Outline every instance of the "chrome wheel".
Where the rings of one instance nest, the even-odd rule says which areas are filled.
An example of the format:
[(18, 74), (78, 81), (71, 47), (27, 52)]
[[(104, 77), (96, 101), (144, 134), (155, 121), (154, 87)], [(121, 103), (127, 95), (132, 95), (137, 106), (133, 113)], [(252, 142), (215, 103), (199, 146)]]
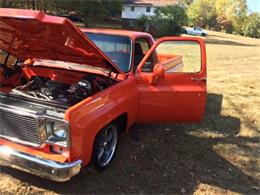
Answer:
[(99, 167), (105, 167), (109, 164), (113, 157), (115, 153), (117, 144), (118, 142), (118, 131), (116, 125), (112, 124), (110, 125), (101, 131), (98, 137), (97, 144), (97, 162)]

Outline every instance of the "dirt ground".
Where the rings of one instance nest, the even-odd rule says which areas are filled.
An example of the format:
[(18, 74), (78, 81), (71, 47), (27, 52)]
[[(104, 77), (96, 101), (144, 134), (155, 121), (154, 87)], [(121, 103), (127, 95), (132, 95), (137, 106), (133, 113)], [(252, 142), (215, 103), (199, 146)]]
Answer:
[(214, 32), (210, 32), (210, 36), (206, 38), (208, 58), (208, 100), (204, 120), (198, 124), (167, 124), (137, 125), (133, 127), (129, 133), (121, 136), (119, 149), (112, 165), (109, 169), (102, 173), (87, 168), (71, 180), (65, 183), (56, 183), (16, 170), (0, 167), (0, 193), (54, 193), (69, 193), (76, 194), (83, 193), (102, 194), (135, 193), (156, 194), (161, 193), (188, 194), (192, 193), (199, 194), (259, 194), (260, 180), (260, 147), (259, 143), (260, 125), (260, 40)]

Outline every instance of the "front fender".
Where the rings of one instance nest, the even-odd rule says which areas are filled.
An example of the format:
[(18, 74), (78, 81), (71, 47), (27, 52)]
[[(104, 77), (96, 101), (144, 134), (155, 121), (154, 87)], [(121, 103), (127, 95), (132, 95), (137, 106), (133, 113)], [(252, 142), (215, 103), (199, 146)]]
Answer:
[(69, 121), (70, 125), (71, 146), (70, 151), (70, 161), (76, 160), (80, 158), (83, 162), (83, 166), (84, 165), (88, 164), (91, 158), (93, 145), (96, 136), (99, 131), (104, 127), (123, 113), (127, 113), (128, 117), (128, 126), (134, 123), (136, 117), (138, 101), (138, 94), (134, 78), (129, 78), (125, 80), (118, 83), (113, 86), (106, 89), (92, 96), (72, 107), (67, 111), (65, 115), (65, 119)]

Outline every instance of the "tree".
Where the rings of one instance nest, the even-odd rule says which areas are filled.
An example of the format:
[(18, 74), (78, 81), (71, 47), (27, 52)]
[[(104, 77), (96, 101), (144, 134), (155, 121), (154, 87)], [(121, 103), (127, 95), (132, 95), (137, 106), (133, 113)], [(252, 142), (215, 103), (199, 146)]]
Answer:
[(122, 4), (121, 0), (72, 0), (17, 0), (0, 0), (0, 6), (3, 7), (7, 7), (20, 8), (38, 10), (44, 10), (44, 11), (58, 15), (62, 15), (67, 14), (73, 11), (83, 16), (84, 17), (97, 17), (95, 18), (103, 17), (107, 17), (117, 15), (121, 12)]
[(194, 1), (195, 0), (181, 0), (183, 1), (179, 1), (179, 3), (186, 7), (190, 6)]
[(220, 17), (225, 18), (226, 22), (232, 25), (228, 25), (220, 26), (226, 30), (226, 32), (233, 32), (233, 31), (238, 34), (243, 34), (243, 25), (247, 17), (247, 7), (246, 0), (219, 0), (215, 2), (215, 4), (216, 12), (219, 18)]
[(248, 36), (256, 38), (260, 38), (260, 14), (256, 13), (253, 13), (249, 15), (245, 23), (244, 24), (243, 28), (244, 30), (244, 35), (247, 36)]
[(141, 31), (145, 31), (148, 32), (150, 31), (150, 27), (151, 21), (150, 17), (149, 17), (146, 15), (142, 15), (137, 21), (136, 26), (137, 24), (137, 29)]
[(216, 0), (218, 1), (212, 0), (197, 0), (192, 3), (188, 9), (187, 13), (190, 20), (190, 24), (200, 26), (204, 28), (212, 28), (216, 30), (224, 30), (230, 33), (234, 32), (238, 34), (243, 34), (243, 25), (247, 17), (247, 7), (246, 0)]
[(224, 30), (228, 33), (232, 33), (233, 29), (232, 22), (228, 20), (225, 16), (221, 15), (222, 16), (218, 16), (216, 20), (217, 22), (216, 27), (215, 25), (215, 30), (219, 31)]
[(215, 25), (217, 16), (215, 6), (215, 0), (196, 0), (190, 5), (187, 11), (187, 14), (189, 18), (189, 21), (190, 25), (203, 27), (204, 28), (213, 28)]
[(180, 34), (182, 30), (182, 26), (186, 25), (187, 23), (187, 18), (188, 20), (185, 10), (185, 8), (179, 5), (169, 5), (171, 6), (160, 7), (155, 10), (155, 15), (145, 19), (148, 20), (150, 28), (150, 32), (155, 36), (159, 37), (163, 36), (174, 35)]
[(247, 19), (247, 7), (246, 0), (233, 0), (233, 5), (232, 3), (231, 10), (232, 10), (230, 14), (231, 19), (234, 30), (236, 34), (244, 35), (244, 32), (243, 25)]

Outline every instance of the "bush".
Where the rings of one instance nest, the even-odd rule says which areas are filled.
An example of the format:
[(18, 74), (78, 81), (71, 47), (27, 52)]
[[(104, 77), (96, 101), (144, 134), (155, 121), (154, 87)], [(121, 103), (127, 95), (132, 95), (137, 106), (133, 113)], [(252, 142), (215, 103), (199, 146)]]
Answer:
[(244, 35), (247, 36), (253, 37), (256, 38), (260, 38), (260, 15), (257, 13), (253, 13), (250, 15), (249, 16), (244, 25)]
[(157, 37), (176, 35), (180, 34), (182, 31), (182, 26), (186, 25), (188, 20), (185, 10), (186, 9), (181, 6), (177, 5), (172, 5), (170, 6), (160, 7), (155, 10), (155, 12), (154, 16), (148, 17), (142, 16), (138, 21), (139, 27), (142, 26), (144, 30), (152, 34)]
[(142, 31), (150, 32), (148, 31), (150, 31), (149, 26), (150, 28), (150, 24), (151, 22), (149, 17), (145, 15), (142, 15), (137, 21), (136, 26), (137, 24), (137, 30)]

